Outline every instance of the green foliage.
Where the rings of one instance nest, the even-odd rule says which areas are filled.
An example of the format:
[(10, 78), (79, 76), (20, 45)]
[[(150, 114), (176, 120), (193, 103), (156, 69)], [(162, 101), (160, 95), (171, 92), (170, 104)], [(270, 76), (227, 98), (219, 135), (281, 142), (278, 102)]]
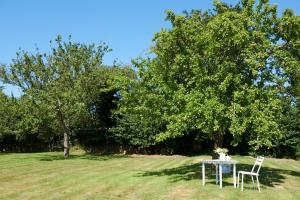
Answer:
[(9, 97), (1, 93), (0, 101), (2, 105), (0, 111), (1, 116), (0, 119), (0, 147), (2, 151), (30, 151), (51, 150), (57, 143), (59, 135), (53, 123), (49, 123), (52, 119), (50, 115), (43, 109), (39, 108), (37, 105), (33, 104), (31, 100), (25, 95), (18, 99), (13, 97)]
[[(132, 77), (124, 81), (128, 87), (121, 88), (122, 90), (120, 92), (122, 97), (118, 104), (118, 110), (114, 113), (117, 118), (117, 126), (112, 129), (113, 133), (118, 139), (121, 144), (130, 144), (135, 146), (146, 147), (157, 144), (156, 139), (156, 135), (161, 131), (166, 129), (166, 123), (164, 119), (162, 119), (161, 115), (164, 109), (168, 106), (168, 102), (162, 100), (163, 96), (158, 94), (155, 90), (155, 85), (150, 82), (150, 77), (144, 77), (144, 69), (139, 67), (137, 77)], [(147, 67), (150, 60), (137, 60), (133, 63), (146, 67)]]
[(282, 133), (281, 137), (275, 138), (272, 139), (273, 143), (274, 143), (274, 147), (265, 151), (267, 152), (271, 155), (275, 157), (291, 157), (295, 158), (296, 154), (300, 147), (300, 114), (299, 107), (294, 106), (288, 103), (285, 107), (282, 117), (278, 119)]
[(4, 135), (9, 134), (10, 131), (9, 126), (10, 128), (13, 124), (14, 119), (13, 114), (17, 112), (12, 112), (13, 110), (13, 105), (14, 105), (10, 99), (2, 92), (2, 88), (0, 88), (0, 117), (0, 138), (3, 139)]
[(104, 67), (99, 70), (98, 71), (96, 76), (101, 78), (102, 87), (90, 94), (87, 98), (91, 99), (87, 105), (89, 116), (79, 118), (74, 126), (74, 137), (78, 143), (88, 151), (92, 151), (102, 145), (111, 144), (117, 143), (117, 137), (110, 131), (116, 124), (116, 120), (114, 115), (113, 117), (113, 112), (117, 107), (117, 103), (121, 98), (118, 92), (121, 87), (123, 87), (124, 81), (128, 78), (134, 75), (133, 71), (127, 67), (118, 67), (116, 66), (111, 68), (107, 67)]
[[(106, 45), (95, 46), (94, 44), (90, 45), (74, 43), (70, 40), (64, 43), (59, 35), (56, 40), (56, 46), (52, 47), (52, 51), (49, 55), (37, 53), (33, 54), (23, 51), (18, 52), (16, 57), (8, 67), (1, 67), (1, 77), (7, 83), (15, 85), (20, 87), (27, 98), (39, 111), (37, 116), (46, 116), (55, 125), (60, 127), (60, 132), (64, 134), (64, 139), (65, 155), (68, 156), (69, 152), (69, 138), (71, 134), (72, 127), (76, 124), (77, 121), (90, 115), (86, 106), (91, 103), (94, 94), (100, 89), (105, 86), (101, 76), (97, 76), (98, 71), (102, 66), (102, 58), (105, 52), (110, 51)], [(35, 120), (41, 120), (32, 114), (29, 119), (25, 119), (21, 122), (26, 126), (26, 122), (35, 123)]]
[(224, 134), (230, 132), (233, 136), (232, 145), (236, 145), (247, 136), (249, 144), (256, 149), (274, 145), (273, 137), (281, 137), (282, 133), (277, 120), (283, 111), (282, 96), (297, 96), (299, 69), (299, 49), (297, 45), (299, 38), (299, 18), (294, 16), (291, 12), (286, 11), (282, 17), (277, 17), (277, 7), (269, 4), (265, 1), (259, 1), (256, 7), (253, 1), (243, 1), (234, 7), (215, 1), (215, 8), (213, 13), (194, 11), (183, 16), (175, 14), (168, 10), (166, 20), (171, 21), (172, 29), (163, 29), (154, 36), (154, 45), (150, 49), (156, 56), (150, 59), (137, 59), (133, 64), (138, 68), (138, 78), (132, 82), (129, 89), (122, 91), (123, 97), (119, 111), (121, 117), (118, 127), (119, 132), (123, 133), (128, 140), (135, 144), (152, 144), (181, 136), (193, 131), (203, 132), (215, 141), (215, 146), (222, 146)]
[[(7, 83), (19, 86), (23, 91), (24, 95), (19, 99), (15, 99), (10, 108), (8, 108), (12, 114), (11, 118), (19, 118), (13, 124), (6, 126), (13, 136), (15, 136), (17, 141), (28, 138), (28, 134), (34, 135), (47, 144), (52, 144), (58, 141), (63, 135), (64, 141), (65, 155), (68, 156), (70, 137), (72, 141), (78, 143), (86, 148), (90, 146), (95, 146), (114, 141), (114, 137), (110, 136), (109, 129), (115, 125), (115, 120), (112, 116), (112, 110), (116, 108), (116, 102), (120, 98), (118, 91), (123, 85), (125, 77), (133, 76), (133, 72), (130, 68), (117, 66), (110, 67), (102, 65), (102, 58), (104, 54), (110, 50), (105, 44), (99, 46), (74, 43), (70, 40), (64, 43), (59, 35), (52, 46), (52, 52), (48, 55), (39, 53), (33, 54), (23, 51), (17, 52), (17, 58), (8, 66), (3, 66), (0, 68), (2, 80)], [(6, 119), (3, 121), (10, 121)]]

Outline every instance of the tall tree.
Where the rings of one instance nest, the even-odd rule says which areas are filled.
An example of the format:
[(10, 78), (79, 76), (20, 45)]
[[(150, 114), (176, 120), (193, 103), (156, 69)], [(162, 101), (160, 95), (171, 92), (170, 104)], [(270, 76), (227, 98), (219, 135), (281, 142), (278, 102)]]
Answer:
[[(272, 138), (281, 135), (277, 120), (282, 112), (282, 96), (295, 96), (299, 82), (299, 31), (300, 20), (289, 10), (285, 11), (282, 17), (278, 17), (276, 5), (270, 5), (267, 0), (259, 0), (256, 5), (254, 0), (242, 0), (239, 4), (233, 7), (218, 1), (214, 1), (214, 11), (210, 12), (193, 11), (184, 15), (176, 15), (171, 11), (167, 11), (167, 20), (171, 22), (172, 28), (162, 30), (155, 35), (154, 40), (155, 44), (151, 49), (155, 56), (154, 58), (138, 60), (135, 64), (139, 71), (139, 76), (134, 84), (139, 84), (143, 88), (139, 90), (131, 89), (124, 93), (124, 107), (119, 110), (124, 117), (128, 116), (135, 120), (126, 120), (137, 125), (135, 126), (129, 125), (124, 118), (122, 120), (127, 127), (138, 127), (139, 123), (153, 123), (156, 130), (152, 132), (157, 142), (181, 136), (195, 130), (205, 133), (214, 141), (216, 147), (222, 146), (224, 133), (231, 133), (234, 139), (231, 144), (237, 144), (246, 135), (250, 144), (256, 149), (265, 146), (272, 147)], [(135, 105), (131, 103), (135, 100), (140, 103)], [(151, 121), (154, 115), (155, 120)], [(157, 102), (157, 106), (152, 105)]]
[(50, 116), (55, 116), (55, 120), (59, 123), (61, 129), (64, 137), (64, 152), (65, 158), (69, 156), (70, 137), (72, 126), (80, 117), (85, 115), (88, 110), (86, 106), (91, 101), (90, 94), (101, 88), (101, 80), (96, 72), (102, 67), (102, 59), (104, 54), (110, 49), (104, 44), (98, 46), (75, 43), (71, 41), (63, 42), (59, 35), (54, 42), (56, 42), (49, 55), (40, 53), (32, 54), (25, 51), (18, 52), (16, 57), (9, 66), (3, 66), (0, 68), (2, 80), (7, 83), (19, 86), (23, 92), (39, 109), (49, 113)]

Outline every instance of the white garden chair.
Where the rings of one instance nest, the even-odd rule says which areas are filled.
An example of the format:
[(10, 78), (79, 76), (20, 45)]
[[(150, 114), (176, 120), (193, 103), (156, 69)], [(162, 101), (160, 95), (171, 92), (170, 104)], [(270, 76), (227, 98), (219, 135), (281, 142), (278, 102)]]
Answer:
[(238, 188), (239, 186), (239, 178), (241, 173), (242, 178), (241, 189), (243, 192), (244, 175), (250, 175), (252, 179), (252, 183), (254, 187), (254, 175), (256, 178), (257, 184), (259, 192), (260, 192), (260, 186), (258, 176), (259, 176), (259, 172), (263, 162), (264, 158), (265, 157), (259, 156), (256, 160), (251, 171), (252, 172), (244, 171), (238, 171)]

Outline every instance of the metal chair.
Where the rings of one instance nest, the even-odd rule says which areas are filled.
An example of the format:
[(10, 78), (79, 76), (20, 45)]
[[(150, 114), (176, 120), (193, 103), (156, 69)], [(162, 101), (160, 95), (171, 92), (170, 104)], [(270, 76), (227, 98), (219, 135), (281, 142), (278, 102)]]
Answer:
[(251, 172), (245, 171), (238, 171), (238, 188), (239, 186), (239, 178), (241, 173), (242, 178), (241, 189), (243, 192), (243, 185), (244, 175), (250, 175), (252, 179), (252, 183), (254, 187), (254, 182), (255, 182), (253, 177), (256, 176), (256, 179), (259, 192), (260, 192), (260, 187), (259, 180), (258, 178), (260, 169), (264, 160), (264, 157), (260, 156), (258, 157), (257, 157), (252, 169)]

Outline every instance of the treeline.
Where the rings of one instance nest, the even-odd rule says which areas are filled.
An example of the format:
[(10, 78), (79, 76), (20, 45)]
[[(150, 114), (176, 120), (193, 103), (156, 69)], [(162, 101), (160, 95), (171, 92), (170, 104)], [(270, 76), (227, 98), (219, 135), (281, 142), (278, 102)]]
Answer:
[(300, 109), (299, 105), (300, 85), (300, 17), (293, 14), (292, 10), (287, 10), (280, 16), (275, 5), (271, 5), (265, 0), (241, 0), (238, 5), (232, 6), (215, 0), (213, 10), (205, 11), (194, 10), (178, 16), (171, 11), (166, 12), (166, 19), (173, 26), (169, 29), (163, 29), (154, 35), (153, 44), (150, 48), (152, 55), (147, 58), (138, 58), (132, 61), (132, 66), (105, 66), (102, 62), (103, 55), (111, 50), (105, 44), (95, 45), (80, 44), (70, 40), (64, 42), (59, 35), (51, 45), (51, 53), (45, 54), (20, 51), (9, 65), (2, 65), (0, 69), (2, 81), (19, 87), (23, 93), (21, 97), (8, 96), (0, 92), (0, 151), (39, 151), (64, 149), (65, 156), (69, 155), (70, 144), (79, 145), (90, 152), (105, 152), (184, 154), (206, 153), (217, 147), (228, 147), (231, 153), (258, 153), (281, 157), (293, 157), (299, 148), (300, 140)]

